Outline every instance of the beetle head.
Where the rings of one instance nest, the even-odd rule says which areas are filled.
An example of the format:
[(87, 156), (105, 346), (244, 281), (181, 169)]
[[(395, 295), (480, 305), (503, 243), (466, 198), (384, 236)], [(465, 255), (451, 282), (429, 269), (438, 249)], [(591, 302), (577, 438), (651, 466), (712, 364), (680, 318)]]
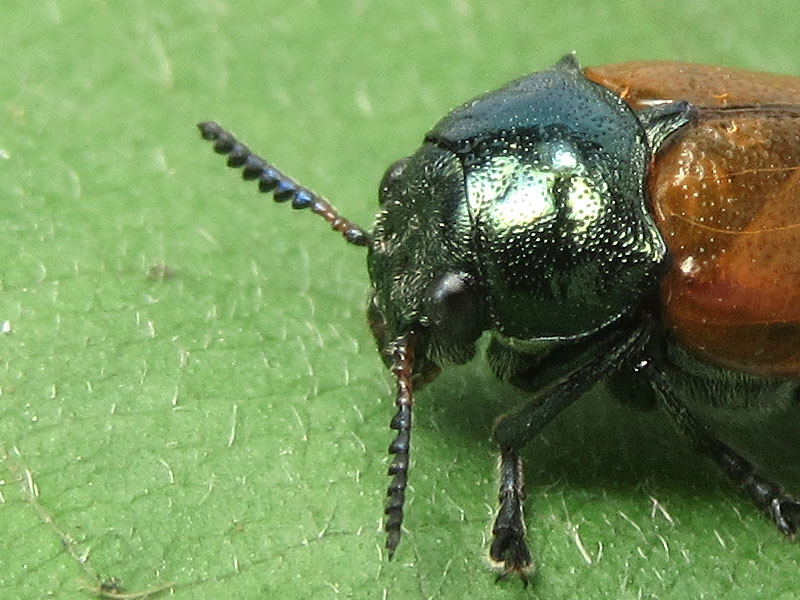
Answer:
[(416, 331), (415, 380), (425, 379), (441, 363), (463, 363), (474, 355), (475, 342), (488, 325), (484, 290), (471, 245), (471, 224), (465, 200), (463, 168), (456, 154), (432, 144), (426, 144), (414, 154), (398, 161), (388, 169), (380, 185), (381, 210), (376, 219), (368, 260), (372, 291), (368, 316), (373, 333), (386, 361), (390, 360), (391, 342), (409, 331)]

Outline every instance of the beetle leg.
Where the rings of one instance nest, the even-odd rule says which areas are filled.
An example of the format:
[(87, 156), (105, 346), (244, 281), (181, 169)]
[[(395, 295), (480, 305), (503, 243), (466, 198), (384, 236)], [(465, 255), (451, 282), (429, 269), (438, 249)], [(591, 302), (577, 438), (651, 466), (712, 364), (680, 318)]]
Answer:
[(644, 317), (643, 323), (633, 328), (620, 328), (613, 332), (603, 332), (599, 337), (599, 341), (595, 341), (572, 359), (573, 366), (569, 371), (542, 387), (520, 406), (500, 417), (495, 424), (493, 435), (500, 447), (521, 448), (532, 438), (551, 420), (599, 380), (613, 372), (641, 351), (650, 339), (653, 327), (650, 317)]
[(710, 429), (696, 418), (674, 392), (665, 374), (654, 365), (652, 361), (644, 361), (638, 365), (638, 370), (647, 376), (661, 403), (677, 428), (691, 443), (695, 450), (712, 458), (732, 480), (746, 490), (757, 507), (770, 517), (781, 533), (793, 537), (800, 526), (800, 502), (782, 491), (779, 486), (758, 474), (755, 467), (744, 457), (716, 437)]
[(650, 317), (645, 317), (635, 329), (621, 328), (614, 332), (604, 332), (598, 341), (590, 345), (575, 357), (575, 365), (571, 370), (542, 388), (520, 407), (498, 419), (493, 432), (494, 437), (501, 447), (500, 508), (493, 527), (493, 540), (490, 551), (491, 559), (503, 563), (504, 571), (500, 577), (516, 572), (527, 584), (526, 570), (531, 564), (531, 556), (524, 539), (525, 531), (522, 509), (522, 501), (525, 495), (522, 478), (522, 467), (517, 451), (551, 420), (600, 379), (612, 372), (641, 351), (650, 339), (653, 325)]
[(526, 531), (523, 516), (522, 503), (525, 497), (522, 464), (517, 450), (508, 447), (501, 450), (499, 501), (500, 508), (492, 530), (493, 540), (490, 551), (491, 560), (504, 564), (504, 572), (498, 575), (499, 579), (513, 572), (518, 574), (527, 587), (528, 579), (525, 569), (531, 565), (532, 558), (525, 542)]

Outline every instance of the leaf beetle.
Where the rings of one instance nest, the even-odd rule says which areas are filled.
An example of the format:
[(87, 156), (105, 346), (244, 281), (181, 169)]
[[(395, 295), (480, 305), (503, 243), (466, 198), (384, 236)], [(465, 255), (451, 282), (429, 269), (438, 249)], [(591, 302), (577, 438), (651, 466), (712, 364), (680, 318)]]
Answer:
[(389, 167), (380, 184), (380, 209), (371, 233), (339, 215), (325, 198), (303, 186), (254, 153), (215, 122), (199, 123), (200, 134), (248, 180), (258, 180), (259, 189), (321, 216), (350, 243), (366, 247), (371, 287), (367, 318), (382, 358), (396, 379), (395, 411), (385, 526), (390, 559), (400, 540), (409, 464), (413, 390), (434, 378), (442, 366), (470, 361), (478, 338), (488, 333), (487, 359), (493, 373), (526, 391), (525, 401), (496, 420), (493, 436), (501, 451), (499, 501), (489, 553), (504, 575), (517, 573), (526, 584), (532, 558), (525, 541), (523, 468), (518, 451), (554, 417), (602, 378), (642, 382), (693, 447), (714, 461), (788, 537), (800, 527), (800, 503), (758, 473), (748, 460), (717, 438), (688, 408), (685, 399), (730, 407), (784, 408), (797, 392), (800, 365), (800, 78), (675, 62), (636, 62), (582, 69), (572, 53), (550, 69), (534, 73), (481, 96), (450, 112), (428, 132), (420, 149)]

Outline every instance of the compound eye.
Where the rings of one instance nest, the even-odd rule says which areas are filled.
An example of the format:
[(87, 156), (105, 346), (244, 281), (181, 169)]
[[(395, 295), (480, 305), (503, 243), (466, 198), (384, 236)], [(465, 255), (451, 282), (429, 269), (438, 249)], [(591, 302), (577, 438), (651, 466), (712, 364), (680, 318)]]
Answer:
[(429, 287), (424, 302), (426, 314), (437, 338), (444, 342), (454, 344), (473, 342), (479, 337), (485, 328), (485, 312), (480, 289), (471, 275), (462, 271), (446, 273), (435, 280)]
[(404, 172), (410, 161), (411, 157), (407, 156), (398, 160), (389, 167), (382, 178), (379, 189), (379, 201), (381, 205), (386, 201), (391, 193), (392, 189), (402, 177)]

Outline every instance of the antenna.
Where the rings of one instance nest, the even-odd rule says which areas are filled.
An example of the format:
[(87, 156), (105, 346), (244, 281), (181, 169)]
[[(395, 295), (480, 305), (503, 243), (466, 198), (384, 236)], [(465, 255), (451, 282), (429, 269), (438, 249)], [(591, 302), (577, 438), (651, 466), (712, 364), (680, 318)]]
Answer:
[(292, 208), (297, 209), (310, 208), (312, 212), (320, 216), (331, 225), (332, 229), (341, 233), (346, 241), (358, 246), (367, 246), (372, 238), (368, 232), (339, 214), (326, 198), (302, 186), (261, 157), (253, 153), (230, 132), (224, 129), (213, 120), (197, 124), (203, 139), (213, 142), (213, 150), (219, 154), (228, 155), (227, 166), (234, 168), (243, 168), (242, 175), (243, 180), (258, 180), (259, 190), (265, 193), (272, 192), (274, 200), (278, 202), (291, 201)]
[(416, 341), (416, 335), (413, 331), (396, 340), (393, 344), (391, 370), (396, 378), (396, 396), (395, 403), (397, 411), (390, 424), (390, 428), (397, 431), (397, 435), (387, 451), (395, 456), (388, 470), (388, 475), (393, 476), (387, 491), (388, 498), (385, 510), (387, 517), (385, 528), (387, 536), (386, 542), (389, 558), (393, 557), (401, 536), (401, 527), (403, 519), (403, 512), (409, 465), (410, 435), (411, 431), (413, 398), (412, 371)]

